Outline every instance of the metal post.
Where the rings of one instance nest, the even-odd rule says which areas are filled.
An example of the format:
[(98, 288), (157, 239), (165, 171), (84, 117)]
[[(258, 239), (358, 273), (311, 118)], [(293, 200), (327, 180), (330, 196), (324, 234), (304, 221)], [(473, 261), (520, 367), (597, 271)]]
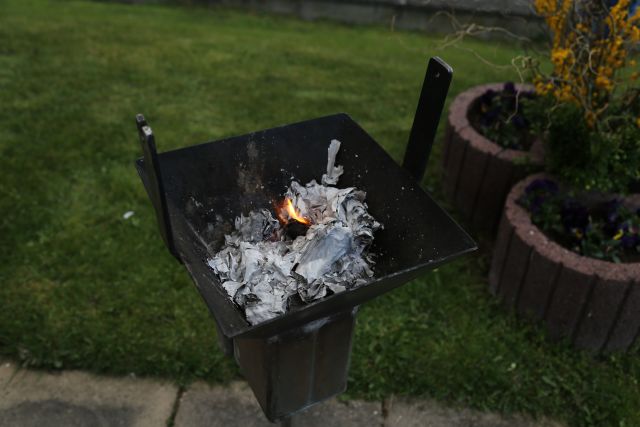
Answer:
[(144, 177), (148, 182), (146, 186), (148, 193), (154, 207), (159, 228), (164, 241), (168, 249), (176, 259), (181, 262), (180, 258), (175, 247), (174, 240), (167, 203), (164, 185), (161, 172), (159, 160), (156, 148), (154, 135), (152, 130), (148, 125), (143, 115), (139, 113), (136, 117), (136, 123), (142, 148), (144, 159)]
[(428, 161), (452, 77), (453, 69), (439, 57), (433, 57), (429, 61), (413, 123), (403, 163), (403, 167), (411, 173), (418, 182), (422, 180)]

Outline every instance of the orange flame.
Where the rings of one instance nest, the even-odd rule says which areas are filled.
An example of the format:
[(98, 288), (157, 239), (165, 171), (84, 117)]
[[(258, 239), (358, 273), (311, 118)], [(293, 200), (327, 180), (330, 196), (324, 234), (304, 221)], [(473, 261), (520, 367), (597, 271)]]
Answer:
[(288, 219), (292, 219), (305, 225), (311, 225), (311, 222), (306, 218), (299, 214), (294, 207), (291, 199), (286, 198), (282, 205), (278, 208), (278, 217), (284, 224), (288, 223)]

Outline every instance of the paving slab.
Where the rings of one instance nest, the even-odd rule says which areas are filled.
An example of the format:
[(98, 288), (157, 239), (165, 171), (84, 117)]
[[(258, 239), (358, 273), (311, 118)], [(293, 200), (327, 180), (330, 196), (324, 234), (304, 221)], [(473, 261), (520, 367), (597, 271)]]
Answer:
[(380, 402), (372, 402), (356, 401), (340, 402), (336, 399), (332, 399), (313, 407), (295, 416), (292, 427), (325, 427), (329, 426), (350, 427), (374, 427), (383, 426), (384, 420), (382, 414), (382, 407)]
[(48, 426), (78, 427), (83, 426), (110, 427), (114, 426), (131, 427), (154, 427), (166, 425), (171, 415), (177, 394), (177, 387), (168, 383), (144, 379), (103, 377), (75, 371), (65, 371), (61, 373), (52, 373), (18, 369), (11, 363), (3, 362), (0, 366), (0, 426), (19, 426), (23, 427)]
[(12, 378), (16, 370), (16, 366), (10, 362), (0, 359), (0, 389)]
[[(268, 422), (247, 384), (243, 382), (235, 382), (227, 387), (218, 386), (212, 387), (202, 383), (195, 383), (186, 390), (181, 399), (175, 420), (175, 427), (274, 427), (272, 423)], [(293, 416), (292, 427), (324, 427), (328, 426), (351, 427), (375, 427), (382, 426), (383, 422), (380, 403), (353, 401), (342, 403), (335, 399), (331, 399)]]
[(203, 382), (198, 382), (193, 384), (185, 391), (181, 397), (174, 423), (174, 427), (198, 427), (202, 426), (213, 427), (223, 426), (228, 427), (238, 426), (247, 427), (270, 427), (274, 426), (267, 421), (262, 412), (250, 389), (245, 383), (235, 382), (227, 387), (219, 386), (211, 387)]
[(564, 427), (560, 423), (548, 420), (535, 420), (519, 416), (503, 416), (498, 414), (481, 412), (468, 409), (458, 409), (446, 407), (433, 401), (410, 399), (387, 399), (384, 404), (387, 414), (385, 421), (385, 427)]
[[(87, 426), (107, 427), (116, 426), (131, 427), (165, 426), (172, 413), (178, 392), (176, 387), (167, 383), (145, 379), (101, 377), (80, 372), (50, 373), (18, 369), (14, 364), (0, 360), (0, 426), (19, 426), (23, 427), (48, 426), (82, 427)], [(390, 398), (383, 403), (356, 401), (340, 402), (336, 399), (328, 400), (294, 416), (291, 427), (323, 427), (327, 426), (348, 427), (564, 427), (561, 423), (545, 419), (537, 420), (520, 416), (505, 416), (466, 409), (451, 408), (429, 400)], [(174, 427), (273, 427), (266, 419), (246, 382), (235, 382), (227, 386), (210, 386), (201, 381), (190, 386), (179, 399)]]

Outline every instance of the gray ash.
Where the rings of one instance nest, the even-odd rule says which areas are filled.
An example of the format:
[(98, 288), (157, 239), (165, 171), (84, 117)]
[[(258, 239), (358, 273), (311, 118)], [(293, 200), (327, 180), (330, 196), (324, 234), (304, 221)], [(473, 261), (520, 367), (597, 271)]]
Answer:
[(254, 325), (283, 314), (295, 299), (308, 303), (326, 296), (360, 286), (368, 281), (374, 275), (371, 267), (373, 262), (368, 252), (376, 231), (383, 227), (368, 213), (364, 192), (351, 187), (342, 189), (334, 187), (343, 172), (342, 166), (336, 166), (335, 161), (340, 145), (340, 141), (332, 140), (328, 150), (327, 173), (322, 176), (322, 185), (313, 180), (305, 185), (293, 181), (287, 190), (284, 203), (276, 212), (277, 219), (266, 209), (249, 212), (248, 216), (237, 217), (235, 221), (235, 231), (225, 236), (225, 245), (207, 263), (219, 277), (230, 298), (245, 311), (248, 322)]

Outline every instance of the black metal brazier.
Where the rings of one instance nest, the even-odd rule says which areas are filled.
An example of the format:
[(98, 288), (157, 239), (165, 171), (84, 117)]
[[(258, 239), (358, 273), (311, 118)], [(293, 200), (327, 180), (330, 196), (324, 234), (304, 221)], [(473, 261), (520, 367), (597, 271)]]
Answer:
[[(187, 269), (216, 322), (220, 343), (226, 354), (234, 356), (268, 419), (272, 421), (286, 418), (296, 412), (345, 390), (356, 312), (360, 304), (403, 284), (421, 274), (476, 249), (474, 241), (418, 186), (424, 172), (452, 75), (452, 69), (438, 58), (432, 58), (429, 63), (402, 168), (398, 166), (380, 146), (346, 114), (338, 114), (157, 154), (153, 133), (141, 114), (136, 119), (144, 156), (136, 161), (136, 166), (156, 212), (161, 234), (169, 250)], [(337, 162), (345, 167), (339, 187), (354, 186), (366, 192), (369, 211), (384, 224), (384, 230), (376, 234), (372, 251), (378, 254), (374, 277), (363, 286), (327, 297), (312, 303), (291, 308), (285, 315), (251, 326), (230, 299), (205, 260), (218, 250), (220, 240), (230, 228), (236, 216), (258, 208), (269, 208), (274, 200), (279, 200), (292, 177), (302, 183), (322, 175), (326, 166), (327, 146), (333, 138), (342, 142)]]

